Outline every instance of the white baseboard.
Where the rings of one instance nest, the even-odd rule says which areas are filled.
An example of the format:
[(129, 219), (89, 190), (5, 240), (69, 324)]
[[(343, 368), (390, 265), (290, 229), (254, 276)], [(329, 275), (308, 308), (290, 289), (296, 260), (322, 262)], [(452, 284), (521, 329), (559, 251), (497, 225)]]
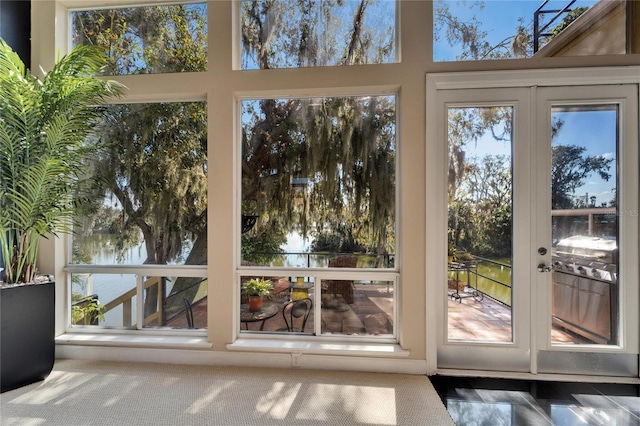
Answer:
[(426, 361), (401, 358), (389, 358), (358, 356), (332, 355), (325, 355), (301, 353), (240, 352), (166, 348), (132, 347), (94, 345), (56, 344), (56, 359), (81, 359), (126, 362), (149, 362), (154, 363), (227, 366), (286, 368), (345, 371), (354, 371), (411, 374), (422, 375), (426, 374)]

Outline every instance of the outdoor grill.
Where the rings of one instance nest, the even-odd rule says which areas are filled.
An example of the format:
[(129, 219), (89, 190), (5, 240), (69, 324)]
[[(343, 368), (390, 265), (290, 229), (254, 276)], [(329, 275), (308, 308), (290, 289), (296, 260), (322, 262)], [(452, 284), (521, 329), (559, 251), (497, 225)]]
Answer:
[(617, 276), (618, 252), (616, 239), (583, 236), (572, 236), (559, 241), (552, 252), (553, 260), (553, 323), (572, 331), (595, 343), (609, 344), (617, 342), (617, 319), (618, 285)]

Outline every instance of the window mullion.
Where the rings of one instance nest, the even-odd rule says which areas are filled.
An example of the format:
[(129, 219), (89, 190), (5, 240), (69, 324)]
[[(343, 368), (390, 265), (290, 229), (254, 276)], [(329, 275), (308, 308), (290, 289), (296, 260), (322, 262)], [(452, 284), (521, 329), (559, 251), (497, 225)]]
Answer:
[(136, 296), (136, 327), (139, 331), (144, 328), (144, 283), (143, 276), (139, 274), (136, 274), (136, 285), (137, 289)]

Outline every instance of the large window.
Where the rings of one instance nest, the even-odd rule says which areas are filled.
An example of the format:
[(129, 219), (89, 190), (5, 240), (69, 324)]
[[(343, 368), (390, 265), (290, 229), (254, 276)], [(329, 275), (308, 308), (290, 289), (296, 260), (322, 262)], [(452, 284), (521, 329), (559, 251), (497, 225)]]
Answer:
[[(394, 272), (370, 271), (376, 269), (388, 270), (395, 267), (396, 189), (396, 95), (391, 95), (272, 99), (248, 99), (242, 101), (242, 213), (241, 246), (243, 267), (260, 267), (269, 276), (244, 275), (240, 277), (240, 316), (241, 332), (290, 333), (325, 335), (376, 336), (394, 336), (394, 299), (396, 278)], [(262, 308), (251, 307), (252, 286), (262, 278), (270, 283)], [(330, 276), (316, 268), (340, 271), (338, 275)]]
[(396, 2), (387, 0), (308, 1), (290, 0), (268, 1), (250, 1), (241, 1), (242, 53), (242, 69), (260, 69), (373, 64), (396, 62)]
[(242, 101), (242, 211), (244, 223), (242, 237), (242, 261), (249, 265), (295, 267), (332, 267), (331, 258), (349, 254), (358, 261), (350, 267), (369, 268), (393, 268), (395, 251), (396, 159), (396, 97), (392, 95), (376, 96), (246, 100)]
[[(306, 271), (293, 276), (282, 275), (274, 271), (270, 277), (247, 275), (241, 277), (239, 316), (240, 330), (241, 334), (254, 333), (296, 335), (349, 336), (372, 339), (390, 339), (395, 337), (395, 310), (396, 278), (393, 273), (367, 272), (358, 272), (349, 279), (325, 279), (321, 273)], [(270, 290), (261, 296), (253, 296), (250, 289), (256, 287), (256, 282), (266, 282)], [(353, 267), (353, 258), (343, 256), (334, 258), (335, 266)], [(255, 299), (259, 300), (259, 306), (255, 306)]]
[[(95, 153), (87, 167), (88, 192), (82, 196), (82, 215), (77, 217), (73, 243), (73, 263), (83, 265), (204, 265), (207, 258), (207, 116), (205, 102), (176, 102), (172, 103), (121, 104), (109, 106), (104, 122), (100, 125), (97, 138), (90, 142)], [(84, 325), (101, 325), (130, 327), (136, 324), (136, 297), (143, 293), (145, 316), (138, 324), (175, 327), (186, 325), (175, 321), (176, 316), (184, 319), (183, 312), (193, 304), (206, 298), (206, 280), (201, 277), (144, 276), (139, 287), (135, 275), (95, 274), (90, 269), (85, 273), (72, 274), (72, 281), (72, 323)], [(100, 315), (86, 315), (81, 309), (87, 309), (97, 302), (103, 307)]]
[(162, 273), (145, 276), (142, 270), (128, 273), (107, 273), (81, 272), (71, 274), (71, 325), (76, 326), (98, 326), (122, 329), (150, 328), (161, 329), (204, 329), (207, 325), (206, 313), (207, 307), (207, 285), (206, 272), (189, 276), (167, 276)]
[[(115, 104), (108, 107), (95, 139), (88, 141), (95, 153), (86, 168), (87, 191), (79, 195), (80, 214), (76, 219), (70, 264), (71, 280), (70, 304), (71, 324), (75, 326), (101, 326), (121, 328), (206, 328), (207, 292), (206, 267), (207, 259), (207, 103), (200, 101), (173, 101), (162, 95), (164, 102)], [(171, 73), (205, 72), (208, 64), (207, 3), (186, 3), (132, 6), (70, 11), (71, 45), (87, 44), (102, 47), (108, 59), (104, 75), (161, 74), (165, 85), (176, 81)], [(136, 92), (138, 82), (128, 88)], [(206, 98), (204, 92), (197, 98)]]
[(97, 139), (91, 141), (95, 154), (87, 166), (90, 191), (83, 199), (83, 216), (79, 217), (74, 240), (74, 263), (104, 265), (116, 264), (129, 265), (154, 264), (206, 264), (207, 152), (207, 115), (205, 102), (119, 104), (110, 106), (105, 120), (99, 127)]

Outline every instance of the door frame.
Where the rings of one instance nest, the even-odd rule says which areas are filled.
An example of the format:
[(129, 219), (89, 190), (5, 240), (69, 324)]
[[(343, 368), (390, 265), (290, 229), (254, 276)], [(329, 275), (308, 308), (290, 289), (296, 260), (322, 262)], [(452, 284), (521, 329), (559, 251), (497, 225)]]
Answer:
[[(531, 154), (529, 144), (516, 142), (526, 141), (531, 131), (530, 127), (531, 107), (530, 89), (526, 87), (517, 88), (481, 88), (438, 91), (437, 100), (440, 107), (436, 114), (440, 123), (447, 123), (447, 109), (452, 108), (505, 106), (513, 108), (513, 119), (520, 123), (513, 128), (511, 149), (512, 183), (513, 216), (512, 271), (512, 283), (527, 283), (530, 279), (528, 268), (523, 268), (529, 261), (530, 234), (526, 231), (531, 220), (531, 211), (529, 200), (531, 189), (529, 162)], [(514, 286), (511, 295), (511, 318), (512, 342), (503, 342), (447, 341), (447, 320), (439, 321), (437, 332), (438, 352), (438, 368), (464, 369), (471, 365), (481, 370), (529, 372), (531, 362), (529, 317), (531, 318), (528, 286)], [(436, 299), (443, 302), (437, 306), (438, 318), (445, 319), (448, 301), (447, 290), (441, 285)], [(445, 124), (436, 130), (440, 141), (445, 141), (443, 164), (448, 164), (447, 129)], [(445, 181), (444, 206), (448, 204)], [(467, 304), (472, 302), (466, 301), (460, 303)], [(445, 221), (444, 229), (448, 229)]]
[[(543, 378), (544, 374), (536, 374), (536, 351), (529, 351), (531, 372), (514, 371), (510, 372), (497, 372), (471, 364), (463, 371), (438, 368), (438, 348), (443, 346), (442, 325), (446, 300), (446, 290), (442, 284), (446, 279), (447, 218), (446, 213), (446, 168), (447, 148), (446, 144), (442, 97), (443, 91), (462, 89), (528, 89), (534, 97), (536, 87), (625, 84), (640, 84), (640, 66), (629, 67), (574, 69), (570, 68), (560, 69), (516, 71), (448, 73), (427, 74), (426, 79), (426, 150), (427, 154), (425, 168), (427, 209), (426, 226), (427, 241), (425, 265), (426, 271), (426, 338), (427, 374), (466, 374), (507, 377), (534, 377)], [(536, 320), (533, 316), (538, 311), (537, 292), (532, 290), (529, 295), (529, 322)], [(640, 334), (640, 323), (629, 324), (626, 333), (637, 341)], [(530, 340), (533, 347), (540, 344), (539, 336), (531, 335)], [(537, 140), (536, 128), (530, 128), (531, 140)], [(640, 300), (637, 292), (628, 295), (635, 299), (636, 307)], [(535, 122), (535, 111), (530, 109), (530, 123)], [(637, 141), (638, 119), (636, 114), (634, 130)], [(530, 261), (531, 266), (538, 260), (533, 252)], [(589, 380), (587, 376), (578, 376), (583, 380)], [(551, 374), (556, 379), (563, 375)], [(514, 152), (514, 162), (519, 154)], [(518, 184), (514, 182), (514, 194)], [(633, 304), (630, 299), (625, 306)], [(532, 288), (535, 280), (531, 277)]]

